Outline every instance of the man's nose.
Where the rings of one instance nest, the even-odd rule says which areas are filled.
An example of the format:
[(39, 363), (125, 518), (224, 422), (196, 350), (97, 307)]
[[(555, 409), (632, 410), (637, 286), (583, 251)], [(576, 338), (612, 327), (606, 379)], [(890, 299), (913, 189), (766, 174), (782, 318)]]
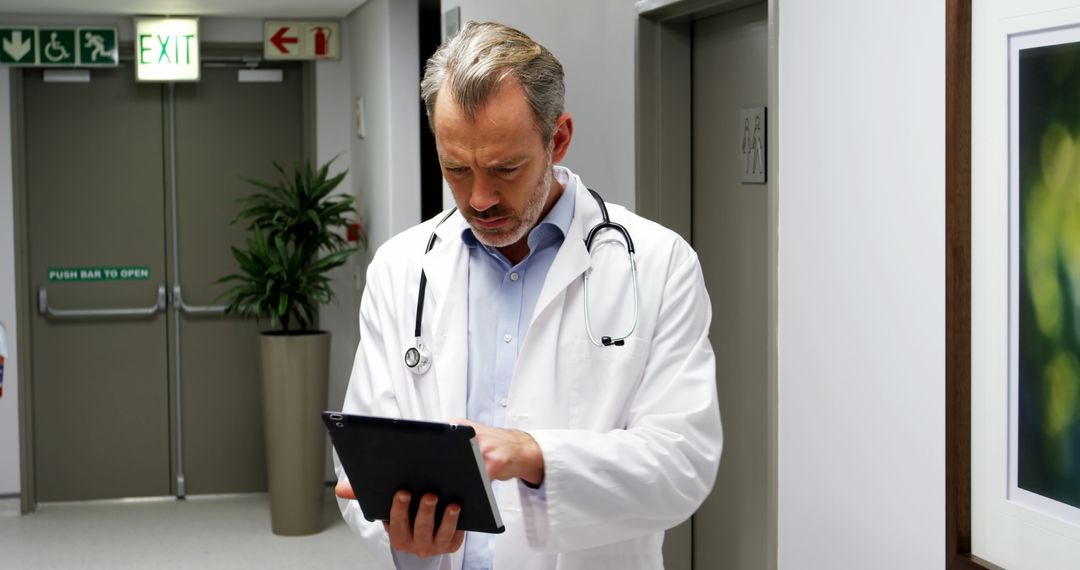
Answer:
[(475, 176), (469, 202), (470, 206), (476, 211), (481, 212), (485, 211), (495, 205), (499, 202), (499, 197), (487, 177), (482, 176)]

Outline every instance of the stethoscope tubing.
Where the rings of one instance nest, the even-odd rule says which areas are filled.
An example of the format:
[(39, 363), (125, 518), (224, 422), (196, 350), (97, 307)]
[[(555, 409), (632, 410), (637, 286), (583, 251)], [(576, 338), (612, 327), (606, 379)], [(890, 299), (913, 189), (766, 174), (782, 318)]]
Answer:
[[(419, 284), (414, 332), (415, 342), (414, 346), (407, 349), (404, 355), (405, 365), (416, 374), (424, 374), (431, 366), (431, 352), (422, 342), (421, 334), (422, 328), (422, 319), (427, 280), (426, 274), (422, 269)], [(433, 230), (425, 249), (425, 256), (433, 248), (437, 235)], [(436, 228), (446, 221), (455, 213), (457, 209), (450, 209), (437, 224)]]
[(589, 282), (589, 273), (591, 273), (591, 268), (587, 270), (584, 276), (584, 306), (586, 330), (591, 342), (596, 346), (600, 347), (609, 346), (623, 346), (626, 338), (630, 337), (636, 329), (638, 323), (639, 313), (637, 308), (639, 305), (639, 292), (636, 265), (634, 254), (632, 251), (628, 251), (629, 262), (631, 268), (633, 287), (635, 308), (633, 321), (628, 332), (619, 337), (601, 336), (599, 340), (593, 334), (590, 321), (588, 308)]

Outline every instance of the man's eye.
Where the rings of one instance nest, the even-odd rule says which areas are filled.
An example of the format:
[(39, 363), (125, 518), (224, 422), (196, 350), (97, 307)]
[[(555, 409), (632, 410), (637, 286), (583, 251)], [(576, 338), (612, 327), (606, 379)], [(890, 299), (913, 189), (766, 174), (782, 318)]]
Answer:
[(518, 167), (499, 167), (495, 170), (501, 174), (511, 174), (517, 171)]
[(465, 173), (467, 169), (464, 167), (445, 167), (445, 171), (455, 174), (460, 174)]

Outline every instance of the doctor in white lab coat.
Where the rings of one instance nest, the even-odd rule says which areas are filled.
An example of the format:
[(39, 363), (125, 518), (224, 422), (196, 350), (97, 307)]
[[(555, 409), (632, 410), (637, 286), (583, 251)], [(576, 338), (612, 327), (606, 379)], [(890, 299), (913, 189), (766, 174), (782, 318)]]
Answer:
[[(663, 532), (689, 518), (713, 486), (723, 444), (716, 392), (714, 355), (707, 336), (712, 312), (696, 253), (677, 234), (615, 205), (606, 205), (612, 221), (625, 226), (635, 245), (639, 293), (635, 311), (634, 280), (621, 236), (610, 229), (600, 233), (589, 252), (583, 241), (591, 228), (602, 221), (601, 209), (578, 176), (556, 165), (566, 155), (573, 132), (573, 120), (562, 109), (562, 69), (552, 54), (520, 32), (498, 24), (469, 24), (431, 59), (422, 86), (444, 173), (459, 208), (447, 220), (442, 214), (391, 239), (379, 249), (370, 265), (360, 311), (360, 341), (343, 412), (439, 421), (466, 419), (472, 390), (469, 363), (470, 343), (470, 249), (462, 235), (471, 231), (479, 242), (498, 251), (512, 267), (530, 255), (527, 236), (565, 195), (573, 211), (543, 280), (513, 367), (508, 396), (502, 400), (504, 425), (476, 427), (506, 532), (466, 549), (452, 513), (433, 521), (434, 506), (423, 504), (414, 528), (401, 516), (387, 524), (365, 521), (339, 464), (339, 502), (345, 519), (385, 565), (407, 568), (526, 570), (662, 569)], [(415, 345), (414, 326), (421, 269), (427, 278), (421, 337), (432, 353), (432, 368), (416, 375), (404, 365), (404, 352)], [(623, 335), (638, 320), (624, 346), (595, 346), (586, 327), (585, 274), (589, 275), (587, 308), (593, 337)], [(555, 84), (553, 97), (534, 93)]]

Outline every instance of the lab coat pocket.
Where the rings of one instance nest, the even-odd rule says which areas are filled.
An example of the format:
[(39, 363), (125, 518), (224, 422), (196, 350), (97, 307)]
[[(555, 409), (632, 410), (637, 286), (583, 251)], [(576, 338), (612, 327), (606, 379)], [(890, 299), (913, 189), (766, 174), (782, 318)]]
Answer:
[(567, 355), (562, 372), (571, 376), (570, 422), (573, 427), (601, 431), (625, 428), (626, 418), (633, 396), (642, 378), (649, 351), (649, 341), (632, 337), (626, 340), (623, 346), (596, 346), (586, 338), (565, 343), (561, 348), (561, 352)]

